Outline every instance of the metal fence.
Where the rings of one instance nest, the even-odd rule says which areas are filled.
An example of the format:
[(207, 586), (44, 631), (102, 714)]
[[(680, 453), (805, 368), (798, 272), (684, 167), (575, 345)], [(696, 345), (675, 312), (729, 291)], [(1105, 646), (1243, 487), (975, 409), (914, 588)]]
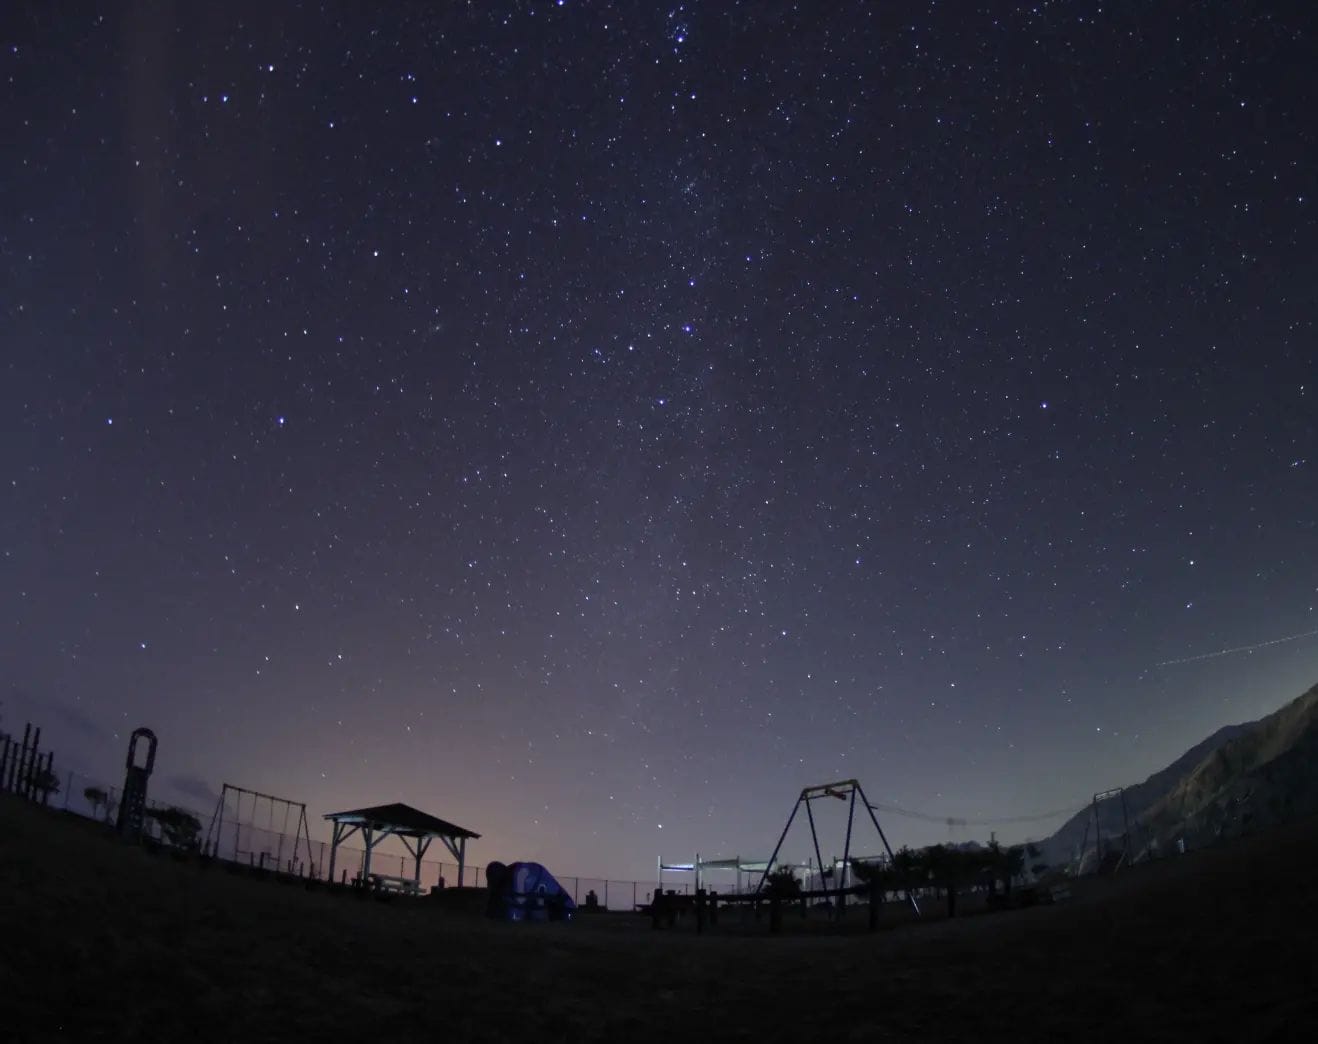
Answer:
[[(222, 860), (289, 872), (298, 876), (327, 880), (331, 842), (326, 840), (298, 838), (294, 826), (281, 822), (278, 829), (237, 819), (234, 811), (226, 808), (222, 836), (213, 838), (210, 854)], [(113, 824), (122, 789), (66, 769), (48, 803), (84, 817)], [(658, 883), (653, 880), (628, 880), (554, 873), (578, 905), (585, 905), (592, 891), (600, 909), (631, 910), (650, 902)], [(375, 849), (371, 852), (371, 872), (411, 879), (416, 861), (409, 855)], [(457, 886), (459, 865), (448, 861), (422, 860), (420, 885), (426, 890), (438, 885)], [(364, 849), (340, 844), (335, 857), (335, 879), (350, 882), (360, 876), (365, 854)], [(179, 808), (193, 816), (201, 826), (200, 841), (205, 839), (215, 808), (205, 812), (148, 799), (148, 810)], [(461, 883), (466, 886), (484, 887), (485, 865), (467, 865)], [(166, 844), (158, 823), (148, 812), (144, 831), (154, 840)], [(664, 890), (689, 895), (691, 883), (664, 882)]]

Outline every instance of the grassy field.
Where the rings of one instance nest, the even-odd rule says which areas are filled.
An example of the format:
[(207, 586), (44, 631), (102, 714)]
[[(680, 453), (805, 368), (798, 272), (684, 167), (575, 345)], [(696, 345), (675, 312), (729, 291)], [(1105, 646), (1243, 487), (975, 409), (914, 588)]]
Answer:
[(250, 878), (118, 844), (96, 825), (0, 797), (0, 1041), (637, 1041), (715, 1035), (724, 1040), (1087, 1040), (1113, 1035), (1136, 1040), (1301, 1040), (1318, 1028), (1318, 890), (1318, 823), (1310, 823), (1082, 885), (1068, 904), (887, 928), (879, 933), (833, 932), (814, 920), (771, 938), (765, 924), (722, 925), (712, 933), (653, 931), (644, 917), (620, 914), (579, 917), (573, 924), (505, 925), (430, 901), (383, 903)]

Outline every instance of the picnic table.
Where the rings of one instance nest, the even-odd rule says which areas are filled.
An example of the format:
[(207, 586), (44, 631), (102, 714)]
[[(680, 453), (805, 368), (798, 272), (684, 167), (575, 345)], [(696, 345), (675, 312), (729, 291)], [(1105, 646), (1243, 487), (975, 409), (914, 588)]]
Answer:
[(369, 873), (368, 878), (372, 887), (377, 890), (414, 896), (420, 896), (421, 888), (414, 879), (376, 873)]

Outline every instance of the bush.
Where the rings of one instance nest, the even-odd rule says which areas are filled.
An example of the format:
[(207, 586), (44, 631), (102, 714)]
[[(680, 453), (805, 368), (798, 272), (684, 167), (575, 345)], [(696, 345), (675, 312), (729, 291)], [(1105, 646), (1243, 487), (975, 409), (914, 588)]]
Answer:
[(781, 867), (768, 874), (765, 883), (764, 894), (772, 898), (794, 899), (800, 897), (802, 893), (801, 881), (795, 876), (791, 868), (787, 867)]
[(197, 817), (185, 810), (174, 807), (148, 809), (145, 815), (157, 823), (166, 841), (173, 846), (186, 850), (196, 850), (199, 846), (199, 837), (201, 830), (201, 824)]

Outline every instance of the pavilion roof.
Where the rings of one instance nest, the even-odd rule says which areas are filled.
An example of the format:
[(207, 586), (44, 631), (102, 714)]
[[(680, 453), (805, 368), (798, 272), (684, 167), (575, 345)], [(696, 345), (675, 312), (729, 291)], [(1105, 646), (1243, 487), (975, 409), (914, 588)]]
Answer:
[(480, 838), (477, 833), (421, 811), (403, 803), (393, 803), (384, 805), (327, 814), (323, 818), (337, 822), (369, 826), (373, 829), (387, 829), (397, 835), (417, 837)]

